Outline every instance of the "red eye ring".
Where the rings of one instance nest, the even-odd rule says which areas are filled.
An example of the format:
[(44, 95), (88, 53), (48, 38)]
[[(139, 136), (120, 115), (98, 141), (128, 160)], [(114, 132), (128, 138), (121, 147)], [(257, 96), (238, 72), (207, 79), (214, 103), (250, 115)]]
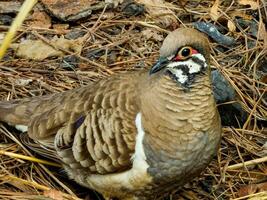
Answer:
[(174, 59), (176, 61), (180, 60), (184, 60), (188, 58), (194, 54), (197, 54), (198, 52), (198, 51), (189, 46), (184, 46), (186, 47), (181, 48), (177, 54)]

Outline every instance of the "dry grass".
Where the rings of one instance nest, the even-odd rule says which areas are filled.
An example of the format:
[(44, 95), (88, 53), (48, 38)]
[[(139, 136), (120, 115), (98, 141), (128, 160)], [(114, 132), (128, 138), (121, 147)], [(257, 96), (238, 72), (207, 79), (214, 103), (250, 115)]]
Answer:
[[(266, 5), (265, 1), (259, 1), (260, 7), (255, 10), (232, 1), (223, 1), (217, 9), (219, 17), (216, 23), (209, 13), (214, 3), (213, 1), (200, 1), (195, 0), (189, 2), (182, 8), (183, 3), (172, 2), (168, 8), (175, 12), (180, 26), (191, 26), (192, 22), (200, 21), (209, 22), (217, 25), (223, 33), (235, 39), (236, 44), (230, 47), (225, 47), (211, 40), (212, 44), (213, 65), (220, 70), (236, 91), (239, 100), (248, 114), (246, 121), (238, 127), (224, 127), (222, 143), (217, 156), (202, 175), (194, 181), (184, 186), (181, 190), (172, 192), (167, 199), (267, 199), (267, 142), (267, 130), (266, 126), (267, 106), (267, 74), (261, 70), (267, 65), (266, 54), (267, 39), (262, 38), (259, 31), (255, 37), (250, 32), (249, 27), (243, 27), (237, 23), (237, 19), (248, 19), (259, 27), (263, 27), (266, 22)], [(64, 91), (77, 87), (121, 71), (142, 69), (144, 67), (150, 67), (157, 58), (159, 49), (162, 42), (152, 37), (148, 38), (144, 31), (149, 29), (164, 37), (171, 28), (164, 29), (158, 24), (147, 22), (152, 21), (148, 14), (135, 17), (127, 17), (120, 12), (109, 11), (96, 13), (91, 18), (71, 25), (69, 29), (61, 32), (65, 34), (75, 29), (86, 32), (83, 38), (81, 55), (76, 55), (72, 52), (64, 50), (65, 57), (51, 58), (39, 61), (17, 58), (13, 50), (9, 50), (4, 58), (0, 63), (0, 100), (15, 99)], [(65, 179), (63, 172), (56, 167), (41, 164), (34, 156), (16, 138), (15, 131), (0, 125), (0, 199), (45, 199), (49, 198), (60, 199), (76, 199), (85, 197), (85, 190)], [(13, 42), (18, 42), (23, 38), (34, 38), (49, 43), (48, 39), (60, 34), (58, 30), (32, 27), (25, 24), (18, 31), (17, 36)], [(227, 22), (233, 21), (237, 29), (232, 32), (228, 32)], [(101, 199), (92, 192), (87, 199)], [(16, 154), (30, 157), (34, 162), (26, 160)], [(0, 25), (0, 30), (6, 31), (8, 27)], [(29, 80), (29, 84), (20, 84), (24, 81)], [(78, 64), (71, 63), (74, 57)], [(11, 155), (5, 152), (15, 153)]]

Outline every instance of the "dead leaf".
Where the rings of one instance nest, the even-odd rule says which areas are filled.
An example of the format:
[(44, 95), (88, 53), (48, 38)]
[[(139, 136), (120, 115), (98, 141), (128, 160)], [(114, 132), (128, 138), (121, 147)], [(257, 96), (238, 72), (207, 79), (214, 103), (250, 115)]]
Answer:
[(164, 27), (176, 27), (178, 24), (178, 22), (175, 16), (176, 16), (174, 12), (170, 9), (167, 8), (172, 6), (173, 5), (163, 0), (136, 0), (137, 3), (145, 5), (146, 9), (147, 12), (150, 18), (151, 18), (162, 25)]
[(260, 192), (267, 191), (267, 182), (264, 183), (258, 184), (257, 183), (258, 187), (258, 191)]
[(184, 7), (188, 2), (188, 0), (180, 0), (179, 2), (182, 7)]
[(34, 80), (30, 79), (16, 79), (14, 83), (15, 83), (15, 85), (21, 86), (25, 86), (32, 82)]
[(69, 24), (53, 24), (52, 26), (54, 31), (59, 35), (64, 35), (70, 32), (69, 28)]
[(246, 14), (246, 11), (242, 10), (233, 10), (230, 14), (230, 15), (232, 19), (236, 17), (239, 17), (245, 20), (252, 20), (253, 18), (253, 16), (251, 15)]
[(53, 24), (53, 29), (57, 29), (57, 31), (62, 31), (63, 33), (63, 31), (68, 29), (69, 28), (69, 24)]
[(238, 3), (242, 5), (249, 5), (252, 10), (257, 10), (259, 7), (259, 2), (258, 1), (250, 0), (239, 0)]
[(54, 189), (50, 189), (52, 190), (44, 191), (43, 195), (44, 193), (44, 196), (50, 198), (54, 200), (64, 200), (64, 197), (62, 192)]
[(214, 4), (213, 5), (210, 10), (210, 14), (211, 18), (213, 21), (217, 21), (220, 16), (220, 14), (218, 10), (220, 2), (220, 0), (215, 0)]
[(236, 31), (236, 27), (234, 23), (230, 20), (228, 20), (227, 25), (229, 31), (231, 32), (235, 32)]
[(248, 196), (246, 195), (254, 194), (260, 192), (267, 191), (267, 182), (264, 183), (256, 184), (247, 185), (240, 188), (238, 192), (237, 191), (238, 197)]
[[(16, 46), (17, 48), (16, 55), (23, 58), (35, 60), (43, 60), (50, 57), (60, 57), (64, 55), (64, 52), (54, 48), (40, 40), (26, 40), (16, 45), (12, 45), (12, 47)], [(49, 42), (55, 46), (65, 50), (80, 54), (82, 47), (80, 40), (68, 40), (63, 37), (57, 38), (59, 37), (55, 37)]]
[(156, 41), (163, 41), (163, 39), (164, 39), (162, 34), (160, 34), (160, 32), (154, 29), (146, 29), (142, 31), (142, 33), (145, 37), (147, 40), (152, 39)]
[(35, 11), (30, 18), (28, 22), (28, 23), (30, 27), (39, 28), (50, 28), (51, 26), (51, 19), (49, 15), (44, 12), (40, 11)]
[(0, 13), (2, 14), (11, 13), (15, 13), (19, 12), (22, 3), (18, 1), (1, 1), (0, 4)]
[(238, 197), (241, 197), (246, 196), (250, 194), (254, 194), (257, 190), (257, 187), (254, 185), (247, 185), (242, 187), (241, 187), (237, 193)]

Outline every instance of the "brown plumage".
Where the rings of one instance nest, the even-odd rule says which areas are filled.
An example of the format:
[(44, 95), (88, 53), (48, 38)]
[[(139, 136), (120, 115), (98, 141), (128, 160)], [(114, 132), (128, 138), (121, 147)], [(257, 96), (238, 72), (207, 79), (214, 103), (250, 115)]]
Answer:
[(46, 150), (37, 151), (60, 160), (69, 177), (80, 184), (98, 191), (108, 199), (114, 197), (125, 200), (129, 199), (152, 199), (161, 192), (166, 192), (175, 187), (179, 187), (199, 174), (208, 164), (217, 150), (220, 139), (221, 131), (220, 120), (212, 93), (209, 64), (209, 44), (206, 37), (194, 29), (182, 28), (173, 32), (166, 38), (160, 51), (160, 58), (150, 71), (130, 72), (117, 74), (90, 85), (65, 92), (42, 97), (37, 97), (0, 103), (0, 120), (15, 125), (24, 125), (28, 127), (28, 136), (50, 153), (45, 153)]

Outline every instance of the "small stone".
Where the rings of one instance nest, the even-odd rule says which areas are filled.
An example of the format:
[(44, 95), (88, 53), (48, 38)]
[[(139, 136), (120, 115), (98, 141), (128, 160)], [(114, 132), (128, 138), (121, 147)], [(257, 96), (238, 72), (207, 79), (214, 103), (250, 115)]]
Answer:
[(215, 98), (217, 103), (222, 103), (228, 101), (233, 101), (235, 97), (236, 96), (235, 91), (231, 85), (230, 84), (218, 70), (213, 70), (211, 74), (212, 78), (212, 82), (214, 95)]
[(122, 5), (122, 10), (126, 15), (127, 16), (136, 16), (140, 15), (144, 13), (145, 9), (143, 5), (139, 4), (132, 0), (126, 0), (128, 1), (124, 1), (124, 3)]
[(13, 20), (13, 18), (12, 17), (8, 15), (0, 14), (0, 25), (7, 25), (7, 26), (11, 25), (11, 24)]
[(63, 58), (62, 64), (61, 67), (65, 69), (73, 70), (74, 69), (78, 66), (79, 62), (79, 58), (77, 56), (73, 55), (69, 56), (67, 56)]
[[(241, 124), (241, 125), (245, 122), (247, 115), (246, 111), (242, 108), (241, 104), (239, 103), (237, 99), (235, 90), (233, 88), (230, 84), (218, 70), (214, 70), (211, 74), (212, 78), (213, 93), (217, 104), (222, 104), (222, 105), (218, 106), (218, 109), (221, 117), (221, 121), (223, 125), (236, 127)], [(236, 103), (227, 104), (223, 104), (228, 102), (234, 102)]]
[(65, 35), (65, 38), (68, 39), (76, 39), (82, 37), (86, 34), (86, 31), (79, 29), (72, 29), (70, 32)]

